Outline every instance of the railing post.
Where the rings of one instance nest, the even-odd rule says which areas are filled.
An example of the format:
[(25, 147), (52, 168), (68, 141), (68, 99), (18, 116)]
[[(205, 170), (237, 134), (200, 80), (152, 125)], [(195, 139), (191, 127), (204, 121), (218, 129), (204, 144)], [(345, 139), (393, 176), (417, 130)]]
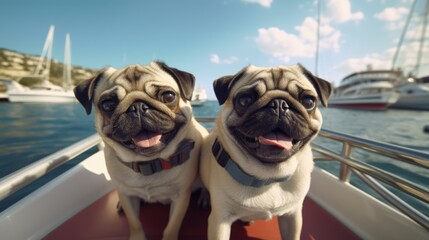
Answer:
[[(344, 182), (349, 182), (351, 172), (349, 166), (343, 163), (341, 163), (340, 166), (339, 179)], [(351, 145), (345, 142), (344, 141), (341, 155), (348, 158), (349, 157), (351, 157)]]

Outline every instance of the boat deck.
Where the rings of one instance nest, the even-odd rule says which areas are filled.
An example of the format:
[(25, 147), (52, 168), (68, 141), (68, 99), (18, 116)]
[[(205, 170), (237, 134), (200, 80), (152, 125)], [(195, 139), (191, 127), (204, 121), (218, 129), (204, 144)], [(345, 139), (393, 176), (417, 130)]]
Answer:
[[(107, 239), (111, 240), (124, 239), (128, 239), (128, 227), (126, 217), (122, 214), (118, 214), (116, 210), (118, 199), (116, 191), (112, 191), (101, 198), (80, 212), (50, 233), (44, 239), (48, 240), (61, 239), (65, 240), (70, 239)], [(307, 197), (304, 202), (303, 217), (304, 222), (301, 237), (301, 239), (311, 240), (338, 239), (345, 239), (352, 240), (360, 238), (311, 199)], [(207, 220), (209, 215), (209, 210), (203, 210), (197, 207), (197, 193), (192, 196), (188, 211), (181, 228), (180, 239), (206, 239)], [(256, 221), (251, 225), (241, 222), (235, 222), (232, 227), (231, 235), (231, 239), (280, 239), (280, 235), (277, 224), (277, 217), (269, 221)], [(143, 204), (140, 217), (143, 224), (147, 239), (161, 239), (162, 235), (162, 231), (166, 225), (168, 220), (169, 206), (160, 204)]]

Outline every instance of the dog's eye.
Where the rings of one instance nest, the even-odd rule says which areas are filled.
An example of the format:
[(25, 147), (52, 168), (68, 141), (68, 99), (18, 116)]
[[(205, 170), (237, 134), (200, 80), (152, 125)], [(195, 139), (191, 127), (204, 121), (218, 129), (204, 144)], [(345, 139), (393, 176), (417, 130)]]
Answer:
[(250, 105), (254, 102), (254, 98), (253, 96), (248, 94), (244, 94), (244, 95), (239, 96), (237, 100), (237, 103), (242, 107), (246, 107)]
[(163, 93), (162, 92), (161, 98), (160, 100), (165, 103), (170, 103), (174, 101), (175, 101), (176, 97), (175, 93), (170, 91), (168, 91)]
[(312, 96), (305, 96), (301, 98), (301, 102), (304, 107), (308, 110), (313, 110), (315, 108), (316, 104), (316, 99)]
[(118, 102), (111, 100), (105, 100), (101, 102), (101, 106), (102, 110), (106, 112), (110, 112), (114, 111), (115, 107), (116, 109), (117, 103)]

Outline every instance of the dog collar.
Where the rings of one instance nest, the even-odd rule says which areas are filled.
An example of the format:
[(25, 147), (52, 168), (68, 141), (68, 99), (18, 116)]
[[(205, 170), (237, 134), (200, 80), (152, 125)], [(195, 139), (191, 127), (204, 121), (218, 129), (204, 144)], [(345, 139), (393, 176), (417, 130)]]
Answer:
[(216, 139), (212, 147), (212, 152), (219, 165), (223, 167), (237, 182), (243, 185), (247, 186), (256, 187), (260, 187), (274, 183), (279, 182), (285, 182), (289, 180), (291, 176), (280, 178), (260, 179), (247, 173), (241, 169), (224, 149), (220, 142)]
[(179, 145), (175, 153), (174, 153), (167, 159), (157, 158), (152, 160), (146, 161), (127, 162), (119, 161), (136, 172), (147, 176), (166, 170), (170, 169), (176, 166), (180, 165), (185, 162), (190, 158), (190, 153), (194, 147), (195, 142), (189, 139), (184, 139)]

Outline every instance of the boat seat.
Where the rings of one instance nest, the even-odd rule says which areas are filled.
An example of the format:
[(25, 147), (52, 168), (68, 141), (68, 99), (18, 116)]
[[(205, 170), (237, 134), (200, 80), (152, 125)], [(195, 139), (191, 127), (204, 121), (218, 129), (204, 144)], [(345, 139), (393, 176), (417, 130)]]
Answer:
[[(128, 227), (126, 217), (122, 214), (118, 214), (116, 210), (118, 199), (116, 191), (112, 191), (101, 198), (68, 220), (46, 236), (44, 240), (69, 239), (107, 239), (111, 240), (128, 239)], [(301, 239), (315, 240), (316, 239), (345, 239), (352, 240), (360, 238), (318, 205), (311, 199), (307, 197), (304, 203), (303, 215), (304, 221), (303, 229)], [(206, 239), (207, 221), (209, 214), (209, 210), (202, 210), (197, 205), (198, 194), (194, 193), (191, 198), (191, 202), (180, 231), (180, 239)], [(244, 222), (238, 221), (233, 224), (230, 239), (280, 239), (280, 235), (277, 224), (277, 217), (269, 221), (256, 221), (250, 225)], [(169, 209), (168, 205), (157, 204), (143, 204), (140, 217), (144, 227), (145, 234), (148, 239), (161, 239), (163, 230), (167, 223), (168, 219)]]

